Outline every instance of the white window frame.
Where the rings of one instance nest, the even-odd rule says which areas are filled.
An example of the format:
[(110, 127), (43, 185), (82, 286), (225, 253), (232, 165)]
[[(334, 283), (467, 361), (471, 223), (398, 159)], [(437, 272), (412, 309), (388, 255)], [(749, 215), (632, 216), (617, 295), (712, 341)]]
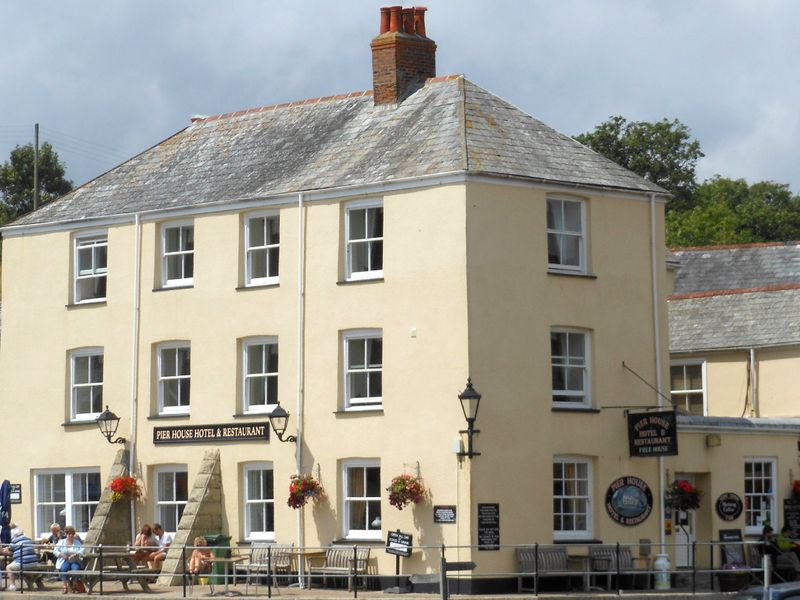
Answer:
[[(694, 393), (702, 392), (703, 402), (703, 416), (708, 416), (707, 381), (707, 361), (704, 359), (683, 359), (679, 360), (670, 360), (670, 388), (672, 387), (672, 376), (671, 371), (672, 367), (701, 366), (702, 389), (686, 389), (676, 390), (670, 389), (670, 396), (672, 402), (672, 394), (680, 394), (684, 396), (684, 404), (679, 406), (688, 412), (688, 408), (686, 404), (686, 395)], [(684, 383), (686, 380), (685, 369), (683, 369)]]
[[(91, 382), (80, 384), (76, 383), (76, 360), (82, 358), (89, 358), (89, 373), (91, 376), (91, 363), (92, 359), (98, 357), (104, 357), (104, 349), (101, 347), (91, 347), (72, 350), (69, 354), (70, 374), (70, 415), (71, 421), (94, 421), (103, 409), (103, 403), (102, 398), (105, 375), (105, 367), (103, 363), (103, 379), (99, 382)], [(101, 399), (100, 404), (100, 410), (96, 412), (82, 413), (77, 413), (77, 393), (79, 388), (93, 388), (99, 386)]]
[[(245, 464), (243, 470), (243, 483), (242, 488), (244, 491), (243, 500), (244, 522), (244, 539), (248, 541), (275, 541), (275, 533), (274, 529), (275, 525), (275, 485), (273, 464), (270, 462), (254, 462)], [(249, 473), (254, 471), (271, 471), (273, 479), (273, 498), (250, 499), (249, 480)], [(253, 531), (250, 516), (249, 506), (253, 504), (272, 505), (273, 509), (273, 529), (265, 531)]]
[(279, 371), (271, 372), (266, 371), (262, 373), (252, 375), (248, 374), (249, 361), (248, 356), (248, 350), (251, 346), (262, 345), (275, 345), (278, 352), (278, 361), (280, 361), (280, 352), (277, 336), (261, 336), (259, 337), (249, 338), (242, 340), (242, 387), (243, 413), (259, 413), (266, 414), (271, 413), (278, 404), (278, 391), (273, 403), (262, 405), (251, 405), (248, 382), (251, 377), (268, 377), (275, 376), (278, 380), (278, 387), (280, 384)]
[[(161, 465), (155, 468), (153, 472), (154, 482), (154, 522), (162, 524), (167, 520), (163, 518), (162, 511), (168, 509), (177, 511), (181, 505), (185, 508), (188, 503), (188, 498), (191, 492), (189, 485), (188, 470), (187, 465), (183, 464), (172, 464), (168, 465)], [(181, 500), (160, 500), (161, 494), (161, 490), (160, 475), (165, 473), (186, 473), (187, 483), (187, 498), (185, 501)], [(173, 498), (176, 497), (175, 477), (173, 477)], [(176, 529), (182, 517), (182, 512), (180, 517), (176, 519)], [(175, 534), (175, 531), (164, 530), (168, 533)]]
[[(349, 459), (342, 462), (342, 475), (343, 529), (343, 535), (347, 540), (383, 540), (382, 525), (380, 529), (372, 530), (349, 529), (350, 517), (350, 501), (377, 501), (381, 502), (381, 513), (380, 517), (382, 522), (383, 504), (380, 492), (384, 488), (379, 482), (379, 496), (366, 496), (366, 477), (365, 481), (365, 496), (348, 497), (349, 479), (349, 470), (353, 468), (381, 468), (380, 459)], [(372, 518), (367, 507), (367, 523), (371, 522)]]
[(547, 235), (553, 234), (559, 236), (570, 236), (579, 238), (578, 265), (568, 265), (560, 263), (554, 263), (550, 262), (549, 251), (549, 243), (546, 239), (546, 248), (548, 256), (548, 269), (552, 271), (561, 272), (586, 273), (586, 249), (587, 245), (586, 226), (586, 201), (578, 198), (561, 196), (548, 196), (546, 203), (546, 212), (551, 202), (580, 204), (580, 208), (581, 228), (579, 232), (563, 229), (551, 229), (548, 225), (546, 228)]
[[(273, 285), (279, 283), (280, 264), (280, 215), (279, 211), (265, 211), (245, 215), (244, 240), (245, 287), (254, 287), (266, 285)], [(267, 243), (265, 238), (265, 245), (250, 247), (250, 233), (252, 226), (252, 222), (258, 219), (262, 219), (269, 220), (274, 219), (278, 222), (279, 238), (279, 242), (274, 244)], [(267, 265), (269, 265), (269, 258), (274, 253), (278, 253), (278, 273), (273, 276), (257, 277), (252, 277), (252, 255), (256, 252), (266, 252), (267, 256)]]
[[(107, 276), (108, 272), (108, 231), (94, 231), (94, 232), (76, 235), (74, 239), (73, 254), (74, 279), (73, 286), (73, 299), (76, 304), (93, 303), (106, 301), (108, 292), (107, 286), (108, 282)], [(106, 289), (104, 296), (82, 298), (80, 291), (80, 281), (101, 279), (105, 279)], [(91, 252), (92, 267), (87, 273), (81, 274), (79, 256), (82, 250)], [(101, 248), (105, 248), (106, 254), (106, 267), (96, 267), (97, 251)]]
[[(556, 530), (554, 527), (553, 534), (554, 540), (592, 539), (593, 533), (593, 464), (591, 459), (583, 456), (575, 456), (565, 455), (563, 456), (554, 456), (553, 461), (553, 465), (560, 464), (584, 464), (587, 468), (587, 493), (585, 496), (581, 495), (568, 495), (556, 496), (553, 493), (553, 503), (554, 505), (556, 498), (586, 500), (586, 511), (584, 514), (586, 521), (586, 529), (578, 530)], [(555, 477), (553, 477), (553, 486), (555, 483)], [(554, 521), (556, 515), (554, 506)]]
[[(189, 342), (185, 341), (176, 341), (163, 343), (156, 346), (156, 368), (157, 382), (158, 414), (189, 414), (191, 406), (191, 346)], [(189, 374), (164, 377), (163, 372), (163, 360), (162, 351), (166, 350), (181, 349), (189, 349)], [(173, 380), (181, 380), (186, 378), (190, 383), (188, 404), (184, 405), (165, 407), (164, 402), (165, 397), (164, 390), (165, 382)]]
[[(103, 489), (103, 484), (99, 467), (92, 468), (60, 469), (48, 469), (34, 470), (34, 531), (38, 532), (32, 538), (39, 539), (50, 534), (50, 526), (54, 520), (40, 518), (39, 507), (43, 505), (57, 506), (63, 503), (50, 501), (46, 502), (41, 500), (39, 490), (39, 477), (44, 476), (63, 475), (65, 479), (64, 525), (73, 525), (76, 529), (80, 529), (81, 523), (75, 522), (75, 516), (74, 511), (77, 506), (84, 505), (93, 505), (95, 511), (99, 503), (99, 499)], [(74, 476), (81, 474), (97, 474), (99, 484), (97, 501), (75, 501)], [(76, 532), (82, 536), (86, 534), (88, 530)]]
[[(373, 199), (349, 203), (345, 208), (345, 254), (346, 276), (347, 281), (358, 280), (378, 279), (383, 278), (383, 263), (385, 259), (384, 245), (385, 233), (385, 220), (382, 219), (383, 225), (380, 237), (371, 238), (367, 237), (357, 240), (351, 240), (351, 213), (355, 211), (365, 210), (373, 208), (379, 208), (383, 211), (383, 199)], [(352, 246), (356, 244), (362, 244), (381, 241), (381, 269), (371, 269), (364, 271), (353, 271), (352, 265), (353, 259), (352, 250)]]
[[(778, 485), (777, 476), (777, 459), (773, 457), (745, 456), (743, 463), (744, 512), (745, 522), (745, 534), (761, 535), (764, 521), (768, 520), (773, 524), (777, 524), (777, 489)], [(754, 464), (759, 463), (770, 465), (771, 476), (769, 479), (772, 488), (770, 493), (747, 493), (746, 484), (747, 479), (746, 474), (747, 463)], [(761, 521), (754, 524), (748, 524), (749, 517), (756, 512), (750, 510), (750, 499), (755, 496), (768, 499), (770, 503), (769, 512)], [(761, 482), (768, 479), (760, 477)], [(757, 478), (750, 478), (755, 481)]]
[[(194, 241), (195, 233), (193, 220), (186, 220), (163, 223), (161, 227), (161, 281), (163, 287), (180, 287), (193, 285), (194, 261)], [(175, 252), (167, 253), (166, 247), (167, 239), (167, 231), (178, 228), (183, 229), (192, 229), (192, 234), (193, 242), (191, 251), (182, 248)], [(168, 258), (175, 255), (185, 256), (192, 255), (192, 277), (185, 277), (170, 279), (168, 277)]]
[[(383, 329), (359, 329), (345, 331), (342, 336), (343, 342), (343, 373), (344, 395), (344, 410), (349, 411), (360, 411), (381, 409), (383, 405), (382, 395), (383, 387)], [(350, 370), (349, 365), (349, 341), (375, 339), (380, 337), (382, 346), (381, 357), (381, 364), (379, 368), (366, 366), (362, 368)], [(349, 373), (373, 373), (380, 372), (381, 376), (381, 395), (353, 399), (350, 381)]]
[[(585, 352), (583, 370), (584, 374), (583, 381), (584, 385), (583, 394), (575, 394), (571, 393), (567, 390), (558, 390), (554, 389), (552, 378), (552, 371), (554, 366), (570, 366), (575, 367), (580, 365), (560, 364), (556, 365), (554, 362), (554, 357), (552, 353), (552, 340), (548, 337), (551, 371), (550, 369), (551, 389), (551, 403), (553, 407), (564, 408), (587, 408), (592, 406), (592, 336), (590, 331), (585, 329), (566, 327), (551, 327), (550, 332), (550, 336), (554, 333), (573, 335), (583, 335)], [(553, 397), (557, 395), (566, 398), (573, 396), (577, 397), (583, 395), (583, 401), (555, 400)]]

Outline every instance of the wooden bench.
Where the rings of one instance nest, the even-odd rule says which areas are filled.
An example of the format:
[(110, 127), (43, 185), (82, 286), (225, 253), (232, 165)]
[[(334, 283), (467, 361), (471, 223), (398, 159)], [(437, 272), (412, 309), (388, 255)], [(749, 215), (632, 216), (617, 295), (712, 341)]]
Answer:
[(58, 574), (54, 567), (50, 564), (38, 563), (39, 564), (25, 565), (22, 571), (22, 578), (30, 591), (34, 591), (34, 586), (40, 590), (46, 589), (43, 581), (46, 576), (52, 576)]
[[(526, 546), (516, 548), (516, 555), (518, 566), (517, 574), (518, 584), (518, 592), (531, 591), (538, 595), (539, 577), (569, 577), (582, 574), (581, 568), (584, 564), (579, 559), (571, 558), (568, 554), (566, 546)], [(533, 577), (534, 587), (524, 587), (524, 579)]]
[(259, 575), (265, 574), (272, 577), (272, 585), (277, 587), (277, 574), (287, 575), (291, 570), (294, 553), (294, 544), (279, 544), (259, 542), (254, 542), (251, 547), (247, 562), (235, 565), (234, 572), (234, 583), (236, 579), (235, 575), (240, 572), (245, 574), (246, 591), (248, 589), (251, 577), (255, 576), (255, 585), (257, 589)]
[(630, 546), (624, 545), (593, 545), (589, 547), (590, 567), (591, 572), (604, 572), (606, 576), (606, 589), (611, 589), (611, 577), (616, 574), (632, 576), (635, 589), (636, 575), (644, 575), (646, 579), (644, 587), (646, 590), (651, 570), (649, 558), (634, 558)]
[(358, 547), (348, 546), (331, 546), (326, 549), (323, 563), (319, 565), (313, 564), (316, 557), (309, 557), (309, 576), (309, 590), (312, 586), (313, 575), (322, 575), (323, 581), (323, 587), (327, 582), (327, 576), (341, 577), (348, 576), (348, 591), (352, 591), (358, 576), (366, 573), (370, 550), (370, 547)]

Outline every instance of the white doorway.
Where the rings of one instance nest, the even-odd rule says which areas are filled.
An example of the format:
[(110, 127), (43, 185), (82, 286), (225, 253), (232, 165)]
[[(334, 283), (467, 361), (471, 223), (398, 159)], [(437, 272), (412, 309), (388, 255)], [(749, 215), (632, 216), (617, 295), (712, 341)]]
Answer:
[[(696, 538), (695, 510), (685, 512), (677, 510), (673, 512), (673, 526), (674, 538), (676, 546), (675, 551), (675, 566), (679, 568), (692, 566), (692, 545)], [(695, 484), (695, 479), (693, 474), (675, 473), (675, 480), (686, 480), (694, 486)]]

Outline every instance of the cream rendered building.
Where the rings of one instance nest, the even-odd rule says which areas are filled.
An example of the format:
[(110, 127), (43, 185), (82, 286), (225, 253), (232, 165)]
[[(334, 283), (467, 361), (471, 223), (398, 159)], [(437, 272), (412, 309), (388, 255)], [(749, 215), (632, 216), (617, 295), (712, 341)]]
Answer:
[[(136, 507), (136, 525), (160, 520), (168, 530), (181, 530), (182, 512), (206, 450), (219, 448), (222, 528), (240, 546), (262, 539), (311, 547), (338, 542), (373, 544), (373, 571), (392, 574), (395, 560), (381, 549), (389, 530), (413, 533), (416, 552), (402, 563), (406, 574), (436, 571), (442, 544), (458, 547), (447, 558), (477, 561), (479, 574), (514, 572), (514, 551), (477, 552), (479, 504), (499, 505), (500, 544), (659, 540), (658, 459), (629, 458), (625, 409), (654, 408), (660, 397), (622, 365), (665, 390), (668, 379), (663, 190), (605, 159), (460, 76), (433, 78), (433, 43), (416, 30), (386, 30), (373, 41), (376, 91), (329, 97), (205, 118), (73, 192), (4, 228), (3, 317), (0, 376), (7, 429), (15, 434), (15, 451), (4, 459), (3, 477), (22, 484), (22, 504), (14, 508), (14, 520), (38, 535), (55, 519), (85, 531), (114, 460), (114, 450), (99, 434), (94, 420), (106, 405), (117, 414), (145, 494)], [(785, 466), (795, 464), (797, 430), (775, 434), (723, 430), (721, 447), (706, 447), (714, 424), (681, 416), (681, 454), (665, 461), (669, 477), (689, 473), (711, 498), (732, 490), (744, 495), (743, 465), (766, 451), (783, 481)], [(159, 443), (158, 432), (229, 427), (260, 432), (278, 402), (287, 412), (295, 444), (269, 439)], [(605, 494), (613, 480), (630, 475), (646, 481), (655, 496), (652, 516), (633, 528), (615, 523), (606, 512)], [(385, 488), (400, 473), (420, 474), (429, 490), (428, 501), (401, 512), (390, 506)], [(461, 456), (465, 423), (457, 396), (469, 376), (482, 394), (473, 459)], [(314, 474), (326, 489), (325, 500), (297, 512), (286, 505), (289, 477), (297, 472)], [(694, 535), (709, 540), (723, 526), (710, 507), (699, 515)], [(455, 523), (434, 522), (434, 506), (455, 507)], [(419, 68), (414, 78), (408, 76), (407, 61)]]

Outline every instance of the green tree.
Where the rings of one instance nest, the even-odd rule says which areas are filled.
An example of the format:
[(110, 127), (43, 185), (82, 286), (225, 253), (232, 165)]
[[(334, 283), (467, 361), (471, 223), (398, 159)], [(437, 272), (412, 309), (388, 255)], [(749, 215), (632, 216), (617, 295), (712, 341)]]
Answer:
[[(11, 152), (10, 159), (0, 166), (0, 223), (12, 220), (32, 210), (33, 206), (33, 193), (34, 149), (32, 143), (22, 146), (17, 145)], [(44, 142), (39, 150), (38, 165), (39, 189), (41, 205), (72, 190), (73, 186), (72, 182), (65, 178), (65, 167), (52, 147), (48, 142)]]
[(674, 197), (666, 204), (669, 212), (690, 209), (693, 205), (693, 197), (696, 186), (695, 167), (698, 159), (704, 156), (698, 141), (692, 138), (689, 128), (677, 119), (670, 121), (666, 119), (656, 122), (628, 122), (623, 116), (614, 116), (597, 126), (594, 131), (575, 136), (576, 140), (613, 161), (670, 191)]
[(800, 196), (793, 196), (788, 185), (765, 181), (750, 185), (743, 179), (730, 179), (716, 176), (700, 184), (695, 191), (695, 206), (687, 211), (671, 211), (666, 218), (667, 242), (668, 246), (701, 246), (795, 240), (800, 239)]

